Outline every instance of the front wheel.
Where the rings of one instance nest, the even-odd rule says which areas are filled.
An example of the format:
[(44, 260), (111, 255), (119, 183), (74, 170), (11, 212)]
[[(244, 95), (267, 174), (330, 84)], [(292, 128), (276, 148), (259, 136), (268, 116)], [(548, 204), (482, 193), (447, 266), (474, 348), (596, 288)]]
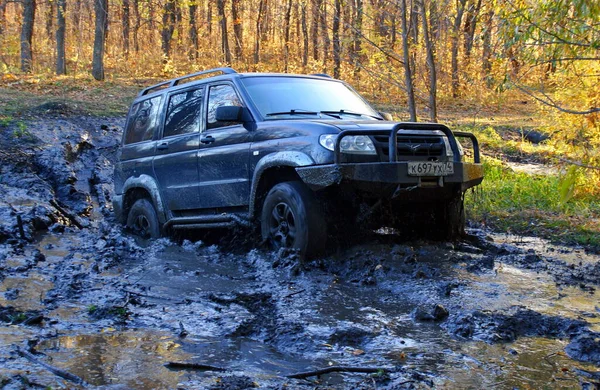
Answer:
[(270, 190), (265, 199), (261, 216), (261, 230), (263, 239), (274, 249), (286, 248), (298, 250), (302, 256), (310, 257), (322, 252), (325, 247), (327, 236), (327, 227), (320, 207), (312, 191), (299, 181), (291, 181), (277, 184)]
[(462, 192), (458, 191), (440, 207), (438, 217), (436, 222), (440, 224), (440, 229), (443, 235), (443, 238), (449, 240), (454, 240), (459, 239), (465, 235), (465, 219), (464, 200)]
[(147, 199), (143, 198), (137, 200), (132, 206), (128, 213), (127, 226), (130, 229), (136, 234), (143, 238), (150, 238), (155, 239), (160, 237), (160, 224), (158, 220), (157, 214), (152, 203)]

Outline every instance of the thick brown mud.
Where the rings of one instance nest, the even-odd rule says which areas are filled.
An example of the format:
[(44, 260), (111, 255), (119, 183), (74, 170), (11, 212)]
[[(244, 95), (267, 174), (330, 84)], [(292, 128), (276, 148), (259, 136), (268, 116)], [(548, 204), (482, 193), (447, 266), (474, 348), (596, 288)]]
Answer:
[[(228, 234), (227, 240), (184, 241), (167, 238), (146, 242), (132, 236), (116, 223), (111, 213), (112, 163), (123, 123), (120, 119), (46, 115), (26, 122), (32, 138), (15, 138), (10, 128), (1, 129), (0, 204), (0, 388), (76, 388), (80, 386), (49, 371), (41, 362), (82, 378), (88, 385), (109, 388), (193, 388), (222, 389), (265, 388), (357, 388), (361, 389), (448, 388), (598, 388), (600, 381), (600, 263), (597, 255), (585, 253), (584, 249), (551, 244), (541, 239), (510, 236), (471, 228), (465, 241), (453, 243), (405, 239), (386, 230), (365, 233), (348, 244), (333, 245), (329, 255), (300, 265), (296, 258), (255, 247)], [(374, 374), (338, 372), (292, 380), (288, 375), (336, 366), (381, 369)], [(197, 369), (166, 368), (168, 362), (198, 363)], [(30, 351), (38, 362), (26, 359), (18, 350)]]

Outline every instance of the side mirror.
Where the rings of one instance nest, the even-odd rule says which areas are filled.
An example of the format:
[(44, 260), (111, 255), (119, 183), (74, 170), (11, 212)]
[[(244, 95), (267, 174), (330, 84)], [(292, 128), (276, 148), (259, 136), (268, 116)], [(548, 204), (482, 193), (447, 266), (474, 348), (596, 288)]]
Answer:
[(216, 109), (215, 119), (220, 122), (242, 122), (243, 120), (244, 107), (236, 106), (221, 106)]
[(384, 120), (388, 121), (392, 121), (394, 120), (392, 115), (390, 113), (386, 112), (379, 112), (379, 113), (384, 119)]

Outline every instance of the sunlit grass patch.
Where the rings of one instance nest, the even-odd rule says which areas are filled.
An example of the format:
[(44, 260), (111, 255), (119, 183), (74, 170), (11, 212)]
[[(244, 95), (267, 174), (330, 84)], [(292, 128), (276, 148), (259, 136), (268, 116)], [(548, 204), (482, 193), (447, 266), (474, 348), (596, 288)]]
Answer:
[(481, 186), (467, 193), (465, 198), (466, 202), (467, 217), (471, 220), (481, 223), (494, 229), (524, 235), (539, 235), (563, 242), (591, 245), (600, 248), (600, 200), (592, 196), (581, 195), (565, 200), (560, 191), (561, 178), (558, 174), (542, 175), (533, 175), (521, 172), (515, 172), (499, 160), (487, 157), (484, 164), (485, 178)]

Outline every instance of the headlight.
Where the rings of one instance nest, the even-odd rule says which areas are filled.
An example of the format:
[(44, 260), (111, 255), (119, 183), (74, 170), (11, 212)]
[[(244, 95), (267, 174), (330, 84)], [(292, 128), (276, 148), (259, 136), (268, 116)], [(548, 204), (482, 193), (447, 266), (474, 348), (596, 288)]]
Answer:
[[(345, 136), (340, 143), (340, 151), (343, 153), (357, 154), (372, 155), (376, 155), (376, 151), (373, 143), (368, 136)], [(325, 134), (320, 136), (319, 143), (325, 148), (332, 151), (334, 150), (335, 145), (338, 135), (334, 134)]]

